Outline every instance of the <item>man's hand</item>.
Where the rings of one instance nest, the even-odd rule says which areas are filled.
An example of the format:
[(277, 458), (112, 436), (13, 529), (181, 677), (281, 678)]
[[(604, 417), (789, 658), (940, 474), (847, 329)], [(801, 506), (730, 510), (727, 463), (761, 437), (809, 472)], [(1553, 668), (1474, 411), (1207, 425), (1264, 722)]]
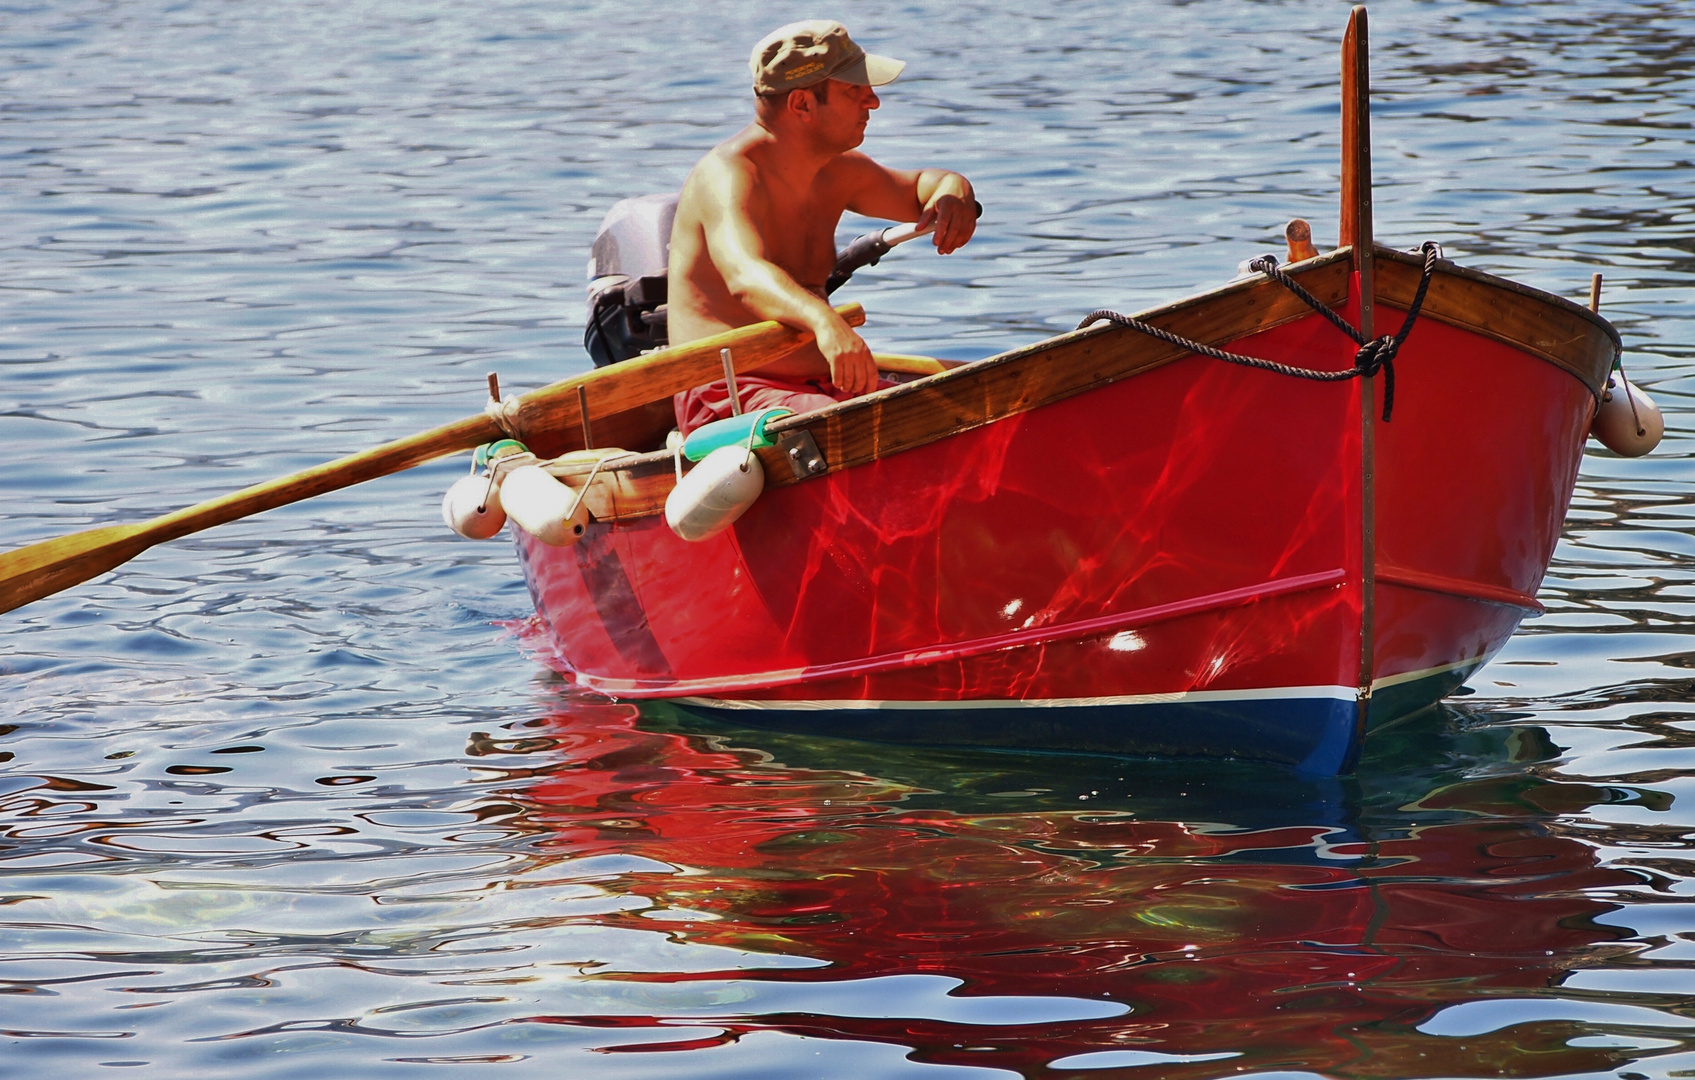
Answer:
[(961, 247), (970, 240), (975, 231), (976, 217), (974, 206), (968, 201), (950, 193), (937, 195), (923, 211), (917, 223), (918, 228), (922, 230), (934, 223), (935, 229), (933, 236), (935, 247), (938, 253), (947, 254)]
[(816, 334), (816, 344), (829, 366), (831, 382), (839, 389), (856, 396), (868, 393), (876, 388), (878, 375), (872, 352), (861, 337), (832, 311), (833, 319)]

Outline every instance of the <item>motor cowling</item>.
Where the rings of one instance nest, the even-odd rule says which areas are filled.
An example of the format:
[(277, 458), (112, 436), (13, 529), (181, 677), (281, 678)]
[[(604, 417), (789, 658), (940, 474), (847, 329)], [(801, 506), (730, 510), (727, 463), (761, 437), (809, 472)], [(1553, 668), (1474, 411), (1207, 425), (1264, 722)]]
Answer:
[(597, 368), (615, 363), (668, 344), (666, 309), (670, 235), (678, 200), (677, 194), (659, 194), (623, 199), (609, 210), (596, 236), (588, 264), (589, 291), (584, 343)]

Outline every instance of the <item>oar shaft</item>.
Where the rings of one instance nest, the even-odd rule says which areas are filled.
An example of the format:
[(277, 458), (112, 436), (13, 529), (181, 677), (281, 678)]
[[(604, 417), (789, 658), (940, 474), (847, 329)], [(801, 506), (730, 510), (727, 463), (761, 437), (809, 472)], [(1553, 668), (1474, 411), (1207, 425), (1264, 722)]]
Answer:
[[(513, 433), (548, 430), (587, 431), (589, 420), (613, 415), (713, 380), (721, 348), (733, 348), (739, 370), (751, 370), (788, 354), (811, 338), (803, 332), (769, 322), (734, 330), (557, 382), (521, 396), (505, 422), (483, 413), (138, 523), (96, 528), (32, 544), (0, 554), (0, 612), (9, 611), (107, 572), (155, 545), (215, 526), (387, 475)], [(864, 323), (863, 309), (854, 303), (837, 309), (852, 326)]]
[[(573, 444), (582, 424), (576, 389), (580, 384), (589, 390), (591, 420), (608, 418), (724, 377), (720, 353), (724, 349), (732, 350), (735, 371), (746, 374), (787, 355), (812, 339), (810, 334), (767, 322), (728, 331), (714, 336), (619, 362), (523, 395), (509, 421), (513, 436), (529, 443), (539, 431), (565, 437)], [(862, 325), (865, 317), (862, 305), (851, 303), (835, 308), (850, 326)]]
[(271, 480), (155, 518), (147, 524), (156, 534), (151, 542), (158, 543), (418, 466), (436, 458), (500, 438), (503, 432), (496, 421), (488, 415), (478, 415), (303, 470), (285, 477)]

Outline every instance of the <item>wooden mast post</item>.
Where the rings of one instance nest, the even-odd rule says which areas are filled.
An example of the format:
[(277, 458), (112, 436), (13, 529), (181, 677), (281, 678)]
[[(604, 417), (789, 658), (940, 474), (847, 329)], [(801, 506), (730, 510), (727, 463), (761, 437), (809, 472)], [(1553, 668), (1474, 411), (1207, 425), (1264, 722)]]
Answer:
[(1369, 102), (1369, 76), (1367, 10), (1362, 4), (1352, 9), (1342, 47), (1342, 125), (1340, 245), (1353, 247), (1352, 263), (1361, 280), (1359, 329), (1368, 339), (1374, 337), (1373, 320), (1374, 275)]
[[(1352, 249), (1352, 266), (1358, 281), (1359, 329), (1366, 338), (1374, 338), (1374, 272), (1369, 106), (1368, 20), (1366, 8), (1362, 4), (1351, 11), (1341, 50), (1341, 172), (1340, 243)], [(1360, 379), (1361, 448), (1360, 599), (1360, 651), (1358, 675), (1359, 710), (1358, 723), (1363, 734), (1374, 676), (1375, 600), (1375, 457), (1374, 418), (1377, 396), (1376, 376)]]

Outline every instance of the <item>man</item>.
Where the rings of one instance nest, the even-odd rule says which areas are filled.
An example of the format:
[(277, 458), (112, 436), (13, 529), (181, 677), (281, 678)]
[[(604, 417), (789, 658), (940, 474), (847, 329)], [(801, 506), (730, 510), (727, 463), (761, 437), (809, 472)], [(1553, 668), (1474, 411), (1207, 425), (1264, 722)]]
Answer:
[[(896, 79), (905, 63), (865, 53), (836, 21), (804, 21), (779, 28), (756, 45), (751, 61), (756, 99), (755, 122), (707, 154), (690, 173), (682, 190), (672, 231), (668, 278), (669, 340), (679, 344), (768, 319), (813, 333), (814, 342), (737, 379), (745, 409), (785, 406), (800, 413), (876, 390), (879, 377), (870, 349), (825, 300), (824, 285), (835, 261), (834, 235), (843, 211), (934, 227), (936, 251), (947, 255), (969, 241), (975, 229), (974, 191), (963, 175), (940, 169), (889, 170), (856, 150), (879, 100), (874, 88)], [(727, 386), (723, 381), (676, 396), (679, 427), (684, 432), (730, 414)]]

